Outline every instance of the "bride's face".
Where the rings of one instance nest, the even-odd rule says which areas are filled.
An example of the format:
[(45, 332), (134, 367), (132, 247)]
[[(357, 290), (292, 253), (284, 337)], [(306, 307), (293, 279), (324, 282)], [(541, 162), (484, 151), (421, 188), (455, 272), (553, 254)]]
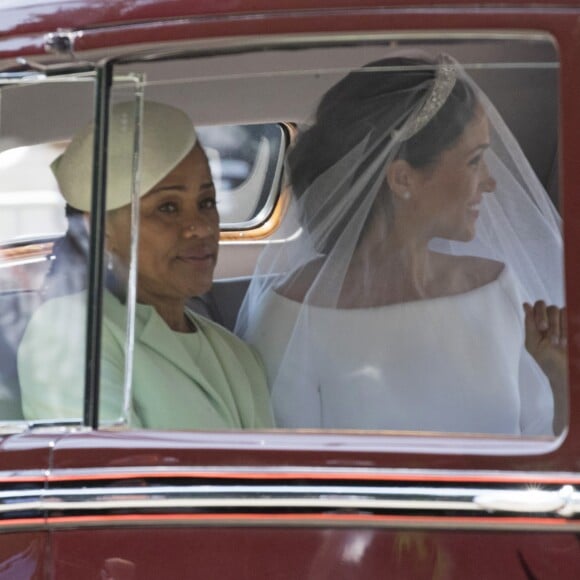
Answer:
[(489, 145), (489, 123), (482, 109), (478, 108), (476, 114), (453, 147), (442, 152), (435, 165), (425, 169), (417, 170), (413, 182), (412, 199), (422, 227), (429, 238), (436, 237), (461, 241), (468, 241), (474, 238), (476, 223), (483, 194), (494, 191), (496, 183), (493, 177), (490, 173), (485, 158), (485, 152)]

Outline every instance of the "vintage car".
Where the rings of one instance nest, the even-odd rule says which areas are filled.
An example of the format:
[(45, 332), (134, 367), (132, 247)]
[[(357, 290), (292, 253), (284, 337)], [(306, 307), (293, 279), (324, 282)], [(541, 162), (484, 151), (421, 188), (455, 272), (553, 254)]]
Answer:
[[(579, 2), (389, 0), (213, 0), (3, 0), (0, 13), (0, 579), (288, 578), (580, 578), (580, 394), (580, 266), (573, 249), (580, 246), (580, 163), (580, 83)], [(483, 88), (506, 121), (563, 220), (568, 346), (568, 388), (564, 429), (555, 436), (536, 436), (326, 428), (217, 431), (136, 429), (130, 422), (132, 365), (127, 365), (123, 383), (125, 405), (116, 422), (99, 417), (100, 338), (102, 319), (107, 132), (110, 104), (154, 100), (182, 108), (196, 125), (216, 182), (221, 220), (220, 256), (212, 292), (191, 302), (197, 310), (231, 330), (260, 252), (270, 245), (282, 245), (301, 231), (285, 176), (284, 157), (325, 91), (346, 73), (402, 47), (454, 55)], [(67, 355), (85, 368), (84, 408), (77, 416), (24, 418), (17, 361), (20, 341), (34, 312), (52, 296), (75, 292), (84, 288), (89, 300), (83, 316), (53, 321), (67, 336), (86, 325), (86, 335)], [(59, 279), (59, 246), (73, 220), (49, 167), (81, 126), (92, 118), (96, 124), (90, 236), (79, 241), (79, 265)], [(128, 323), (126, 341), (131, 350), (133, 327)], [(494, 367), (484, 372), (493, 381)], [(138, 178), (138, 162), (130, 170)]]

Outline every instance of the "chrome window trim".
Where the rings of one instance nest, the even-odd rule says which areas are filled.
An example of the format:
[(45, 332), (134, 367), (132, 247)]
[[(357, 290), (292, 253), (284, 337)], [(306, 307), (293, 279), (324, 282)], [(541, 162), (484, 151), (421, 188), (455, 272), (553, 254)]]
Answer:
[(235, 54), (265, 50), (275, 50), (303, 48), (314, 48), (324, 46), (349, 46), (378, 44), (400, 41), (459, 41), (495, 40), (502, 41), (547, 41), (557, 46), (555, 37), (546, 31), (530, 29), (499, 30), (495, 29), (458, 31), (441, 28), (436, 30), (428, 31), (376, 32), (340, 33), (335, 32), (311, 34), (305, 33), (272, 35), (262, 40), (256, 40), (255, 36), (189, 41), (184, 41), (177, 43), (168, 43), (166, 47), (160, 51), (153, 48), (138, 50), (109, 59), (114, 64), (124, 65), (142, 62), (168, 60), (178, 58), (200, 58), (208, 56)]
[(83, 424), (98, 430), (101, 356), (101, 344), (104, 282), (104, 259), (107, 167), (107, 149), (109, 126), (109, 110), (113, 78), (113, 67), (105, 60), (96, 66), (96, 80), (94, 114), (93, 167), (90, 218), (89, 255), (87, 290), (87, 319), (85, 358)]
[[(524, 484), (532, 481), (539, 485), (546, 483), (550, 485), (577, 485), (580, 489), (580, 472), (542, 472), (520, 471), (431, 469), (419, 468), (349, 467), (331, 467), (304, 465), (249, 466), (207, 465), (196, 466), (137, 466), (115, 467), (65, 468), (50, 469), (49, 478), (54, 482), (79, 479), (97, 481), (133, 478), (183, 478), (210, 479), (258, 479), (271, 477), (277, 481), (296, 479), (331, 480), (339, 481), (344, 479), (366, 481), (370, 478), (382, 481), (415, 481), (442, 482), (453, 480), (481, 482), (496, 482), (502, 485), (513, 484)], [(8, 474), (14, 473), (0, 471), (0, 481)]]

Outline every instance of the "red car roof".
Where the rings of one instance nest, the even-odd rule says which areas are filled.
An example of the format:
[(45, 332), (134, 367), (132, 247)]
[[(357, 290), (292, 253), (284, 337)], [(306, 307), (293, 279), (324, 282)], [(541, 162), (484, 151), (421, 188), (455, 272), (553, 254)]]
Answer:
[[(154, 22), (159, 20), (195, 17), (220, 16), (265, 13), (271, 14), (292, 11), (342, 10), (372, 8), (389, 8), (409, 11), (421, 7), (435, 7), (438, 3), (431, 0), (243, 0), (3, 0), (0, 9), (0, 36), (27, 35), (55, 31), (59, 29), (85, 29), (137, 22)], [(461, 7), (479, 9), (485, 8), (512, 9), (532, 7), (542, 11), (542, 3), (525, 0), (494, 1), (486, 0), (446, 0), (438, 5), (443, 8)], [(580, 6), (580, 0), (544, 0), (544, 9), (556, 10)]]

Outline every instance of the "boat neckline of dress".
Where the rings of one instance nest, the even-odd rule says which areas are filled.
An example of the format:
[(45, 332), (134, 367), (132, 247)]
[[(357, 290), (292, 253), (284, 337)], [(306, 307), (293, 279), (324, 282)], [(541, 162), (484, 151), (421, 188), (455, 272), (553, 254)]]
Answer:
[(400, 307), (409, 307), (422, 304), (431, 303), (434, 301), (442, 301), (454, 298), (473, 295), (486, 290), (495, 285), (501, 282), (502, 278), (508, 275), (508, 267), (504, 264), (500, 272), (495, 278), (484, 284), (463, 292), (422, 299), (418, 299), (381, 305), (365, 307), (341, 308), (311, 304), (297, 301), (280, 294), (275, 288), (271, 288), (271, 293), (278, 298), (297, 307), (306, 306), (310, 309), (325, 311), (358, 312), (365, 311), (375, 311), (381, 309)]

